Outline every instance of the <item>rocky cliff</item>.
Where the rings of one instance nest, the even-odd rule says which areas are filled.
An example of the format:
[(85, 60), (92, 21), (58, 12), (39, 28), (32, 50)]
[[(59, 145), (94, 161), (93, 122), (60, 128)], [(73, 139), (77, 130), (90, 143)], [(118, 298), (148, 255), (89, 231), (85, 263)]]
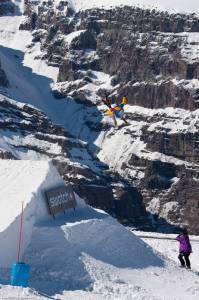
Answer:
[[(89, 204), (105, 210), (122, 220), (126, 219), (131, 222), (134, 226), (149, 227), (150, 225), (148, 221), (146, 209), (143, 204), (141, 195), (136, 189), (125, 183), (125, 180), (115, 172), (110, 175), (108, 165), (99, 161), (88, 148), (87, 144), (73, 136), (61, 127), (54, 124), (40, 111), (29, 105), (20, 103), (13, 100), (6, 96), (5, 88), (0, 94), (0, 159), (16, 159), (45, 160), (52, 159), (54, 163), (65, 180), (73, 184), (74, 190), (82, 196)], [(125, 198), (125, 205), (120, 205), (119, 202), (124, 198)]]
[(199, 91), (198, 86), (194, 86), (194, 79), (199, 80), (199, 63), (197, 58), (199, 53), (199, 39), (197, 33), (199, 29), (199, 19), (194, 15), (169, 14), (162, 12), (126, 7), (109, 10), (90, 10), (76, 13), (71, 20), (72, 10), (66, 7), (63, 14), (63, 7), (54, 9), (53, 2), (41, 4), (38, 9), (38, 14), (35, 18), (33, 29), (34, 41), (40, 41), (42, 49), (45, 49), (45, 57), (50, 64), (59, 66), (60, 70), (58, 80), (60, 82), (68, 82), (73, 81), (73, 85), (61, 85), (60, 92), (66, 95), (71, 94), (82, 99), (80, 90), (88, 85), (88, 82), (93, 82), (92, 71), (99, 71), (111, 75), (111, 92), (117, 91), (120, 95), (128, 94), (130, 104), (139, 105), (150, 108), (158, 108), (171, 106), (192, 110), (196, 109), (199, 97)]
[(0, 16), (10, 14), (12, 14), (18, 11), (18, 7), (10, 0), (1, 0), (0, 5)]
[(5, 72), (1, 67), (1, 59), (0, 62), (0, 88), (1, 86), (4, 87), (8, 87), (9, 86), (9, 82), (5, 73)]
[[(80, 130), (70, 129), (71, 139), (76, 139), (74, 151), (69, 151), (72, 141), (63, 144), (63, 134), (61, 127), (61, 139), (52, 135), (51, 128), (48, 134), (48, 140), (62, 145), (58, 156), (54, 154), (37, 151), (54, 159), (63, 177), (72, 181), (77, 192), (93, 205), (105, 209), (115, 215), (124, 223), (128, 223), (157, 230), (173, 231), (179, 227), (188, 226), (193, 233), (199, 233), (198, 220), (199, 215), (198, 196), (199, 160), (198, 137), (199, 63), (199, 19), (196, 15), (178, 14), (131, 7), (121, 7), (109, 9), (93, 9), (75, 12), (69, 1), (32, 1), (26, 0), (24, 12), (25, 17), (20, 26), (20, 30), (29, 30), (32, 35), (32, 42), (28, 46), (28, 52), (33, 51), (35, 45), (40, 45), (40, 51), (35, 60), (46, 61), (48, 65), (59, 68), (57, 82), (53, 85), (52, 93), (59, 103), (69, 100), (84, 107), (84, 113), (76, 125)], [(117, 130), (113, 128), (110, 120), (103, 117), (101, 100), (105, 93), (118, 96), (127, 95), (129, 105), (126, 109), (126, 116), (130, 124), (128, 127), (121, 127)], [(46, 135), (42, 134), (39, 139), (46, 140)], [(13, 158), (18, 158), (12, 152)], [(87, 163), (84, 157), (89, 157)]]
[[(104, 133), (106, 136), (102, 144), (102, 149), (99, 154), (100, 159), (108, 163), (112, 171), (116, 171), (132, 185), (137, 187), (141, 194), (147, 210), (151, 216), (152, 223), (162, 230), (168, 227), (165, 220), (169, 223), (174, 225), (188, 225), (192, 232), (198, 232), (198, 225), (197, 220), (199, 212), (198, 201), (199, 168), (198, 161), (198, 129), (199, 123), (197, 111), (191, 113), (185, 110), (169, 108), (156, 110), (145, 109), (137, 106), (128, 109), (128, 120), (132, 120), (132, 124), (115, 132)], [(111, 146), (116, 149), (116, 154), (114, 158), (109, 150)]]

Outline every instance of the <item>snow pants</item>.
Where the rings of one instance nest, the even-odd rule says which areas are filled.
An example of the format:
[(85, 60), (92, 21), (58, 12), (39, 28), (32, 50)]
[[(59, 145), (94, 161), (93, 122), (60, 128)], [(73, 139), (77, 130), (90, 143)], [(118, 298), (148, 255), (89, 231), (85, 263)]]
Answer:
[(190, 268), (190, 262), (189, 258), (190, 252), (180, 252), (180, 253), (178, 257), (179, 261), (180, 259), (181, 266), (185, 266), (186, 264), (186, 267)]

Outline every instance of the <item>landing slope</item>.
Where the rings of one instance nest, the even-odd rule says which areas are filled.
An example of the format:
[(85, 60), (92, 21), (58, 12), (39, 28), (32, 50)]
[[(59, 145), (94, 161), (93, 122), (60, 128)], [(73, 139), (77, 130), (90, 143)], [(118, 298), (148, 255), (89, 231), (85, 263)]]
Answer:
[(50, 162), (19, 161), (11, 161), (5, 160), (0, 162), (0, 179), (1, 185), (0, 214), (1, 263), (1, 280), (8, 284), (9, 265), (15, 258), (15, 248), (21, 203), (23, 199), (25, 206), (24, 217), (23, 260), (31, 265), (31, 278), (30, 285), (34, 290), (17, 289), (3, 286), (0, 290), (0, 297), (13, 297), (18, 296), (29, 298), (33, 297), (36, 299), (42, 295), (42, 299), (56, 297), (56, 299), (138, 299), (159, 299), (194, 300), (198, 299), (198, 277), (190, 272), (181, 270), (174, 264), (154, 250), (144, 242), (126, 229), (110, 216), (102, 211), (94, 209), (86, 205), (82, 200), (77, 197), (78, 206), (75, 212), (71, 210), (64, 215), (57, 216), (55, 220), (48, 215), (43, 194), (44, 190), (54, 186), (62, 184), (62, 179)]

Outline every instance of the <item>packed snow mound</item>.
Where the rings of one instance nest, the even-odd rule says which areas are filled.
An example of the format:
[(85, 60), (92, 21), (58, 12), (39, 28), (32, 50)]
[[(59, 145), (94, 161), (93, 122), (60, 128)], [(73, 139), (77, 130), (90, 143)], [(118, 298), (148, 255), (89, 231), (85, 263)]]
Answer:
[[(59, 215), (55, 219), (46, 217), (46, 215), (37, 219), (31, 229), (32, 233), (31, 240), (23, 256), (24, 261), (31, 265), (31, 278), (30, 285), (34, 290), (26, 290), (4, 287), (0, 289), (0, 297), (6, 295), (13, 296), (18, 292), (21, 296), (30, 297), (34, 295), (34, 300), (38, 297), (48, 299), (53, 297), (53, 299), (90, 299), (97, 300), (102, 299), (119, 300), (135, 299), (139, 300), (148, 299), (161, 299), (170, 300), (172, 299), (181, 300), (189, 299), (196, 300), (198, 291), (198, 283), (196, 275), (178, 268), (166, 259), (162, 257), (149, 246), (121, 225), (115, 220), (107, 214), (102, 211), (94, 209), (85, 204), (81, 199), (76, 196), (77, 203), (78, 203), (76, 211), (69, 210), (65, 215)], [(0, 274), (4, 274), (2, 268)], [(39, 211), (43, 211), (40, 206)], [(4, 252), (4, 257), (8, 254)]]
[[(45, 293), (48, 291), (51, 295), (59, 293), (63, 290), (63, 286), (68, 290), (91, 289), (95, 281), (92, 276), (90, 268), (94, 268), (96, 262), (116, 268), (130, 268), (139, 270), (150, 267), (164, 267), (164, 260), (147, 245), (127, 230), (115, 220), (104, 212), (96, 210), (84, 204), (81, 204), (79, 199), (76, 212), (70, 211), (64, 216), (50, 222), (40, 222), (35, 226), (31, 242), (25, 254), (26, 260), (31, 266), (33, 275), (32, 280), (34, 288)], [(50, 284), (55, 280), (57, 284)]]
[[(8, 269), (16, 259), (17, 253), (17, 242), (19, 234), (21, 207), (23, 200), (24, 206), (24, 218), (22, 248), (22, 260), (30, 264), (32, 270), (31, 285), (42, 292), (49, 292), (53, 294), (60, 292), (64, 289), (84, 289), (89, 287), (93, 284), (93, 280), (90, 275), (87, 269), (87, 260), (100, 261), (104, 264), (112, 265), (117, 268), (132, 268), (141, 269), (151, 267), (163, 267), (165, 263), (163, 259), (148, 246), (137, 237), (127, 230), (115, 220), (107, 214), (101, 211), (93, 209), (76, 196), (78, 204), (76, 211), (70, 210), (65, 214), (57, 215), (55, 220), (49, 215), (44, 194), (45, 191), (64, 184), (62, 179), (55, 168), (50, 161), (24, 161), (0, 160), (0, 187), (1, 191), (0, 208), (0, 240), (1, 244), (0, 253), (0, 264), (1, 268)], [(57, 280), (56, 284), (51, 283)]]
[(119, 6), (126, 6), (124, 5), (132, 6), (136, 6), (145, 8), (165, 10), (171, 12), (199, 13), (199, 7), (197, 1), (193, 0), (188, 1), (184, 0), (111, 0), (113, 1), (107, 0), (92, 0), (88, 1), (82, 0), (71, 0), (71, 2), (76, 10), (82, 10), (100, 7), (101, 8), (108, 9), (112, 7)]
[(17, 252), (17, 242), (19, 234), (21, 207), (22, 209), (22, 200), (24, 205), (24, 237), (22, 247), (22, 254), (23, 254), (31, 239), (34, 223), (40, 219), (44, 220), (50, 218), (47, 208), (43, 193), (48, 189), (55, 187), (64, 183), (54, 166), (48, 161), (24, 161), (4, 160), (0, 160), (0, 187), (1, 191), (0, 202), (0, 240), (1, 244), (0, 251), (0, 263), (1, 267), (10, 267), (12, 263), (16, 260)]

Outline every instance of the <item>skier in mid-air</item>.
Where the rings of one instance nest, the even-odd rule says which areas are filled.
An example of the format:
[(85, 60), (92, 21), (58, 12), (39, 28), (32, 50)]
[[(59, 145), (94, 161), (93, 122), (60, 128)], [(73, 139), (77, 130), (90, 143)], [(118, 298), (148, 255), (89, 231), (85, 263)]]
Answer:
[(119, 119), (123, 120), (126, 125), (130, 125), (124, 117), (124, 106), (126, 105), (127, 101), (126, 95), (123, 96), (121, 103), (119, 103), (118, 95), (117, 97), (116, 95), (116, 99), (115, 103), (110, 97), (109, 99), (107, 95), (106, 96), (105, 100), (102, 100), (105, 105), (108, 106), (108, 110), (104, 113), (107, 115), (111, 117), (112, 117), (115, 127), (117, 127), (118, 126), (116, 118), (121, 118)]
[(187, 269), (191, 269), (191, 265), (190, 262), (189, 257), (192, 252), (192, 247), (190, 243), (188, 232), (186, 228), (184, 230), (183, 228), (182, 234), (178, 235), (176, 239), (180, 244), (179, 245), (179, 254), (178, 258), (181, 264), (181, 267), (186, 267)]

